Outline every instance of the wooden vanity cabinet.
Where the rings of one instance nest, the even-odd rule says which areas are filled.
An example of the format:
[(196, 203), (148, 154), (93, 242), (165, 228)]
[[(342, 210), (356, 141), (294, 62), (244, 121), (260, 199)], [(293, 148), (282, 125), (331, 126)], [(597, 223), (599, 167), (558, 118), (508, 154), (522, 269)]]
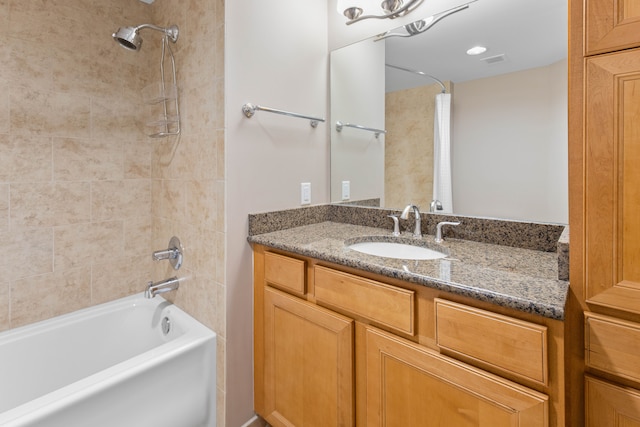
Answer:
[[(513, 311), (425, 287), (254, 245), (255, 411), (274, 426), (398, 426), (443, 425), (460, 427), (541, 426), (564, 426), (562, 352), (563, 322)], [(298, 283), (279, 283), (282, 276), (293, 282), (300, 281), (300, 271), (304, 272), (304, 294)], [(470, 341), (464, 334), (473, 324), (482, 324), (482, 331), (475, 330)], [(283, 266), (296, 270), (272, 275)], [(492, 345), (497, 351), (487, 351)]]

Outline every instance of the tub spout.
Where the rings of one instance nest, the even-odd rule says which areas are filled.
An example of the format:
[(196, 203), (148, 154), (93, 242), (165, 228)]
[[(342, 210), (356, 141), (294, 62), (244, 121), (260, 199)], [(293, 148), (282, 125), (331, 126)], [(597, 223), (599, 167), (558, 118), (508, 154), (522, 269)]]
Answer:
[(179, 289), (179, 283), (180, 279), (176, 277), (173, 277), (162, 281), (156, 282), (149, 281), (145, 293), (145, 297), (149, 299), (154, 298), (156, 295), (175, 290)]

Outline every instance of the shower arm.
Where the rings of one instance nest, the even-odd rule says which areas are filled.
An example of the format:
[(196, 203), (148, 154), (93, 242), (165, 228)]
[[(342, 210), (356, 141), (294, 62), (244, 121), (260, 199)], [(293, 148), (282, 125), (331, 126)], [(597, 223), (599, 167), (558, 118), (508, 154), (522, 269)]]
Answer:
[(142, 24), (133, 28), (135, 32), (137, 32), (142, 29), (148, 28), (157, 31), (164, 33), (174, 44), (177, 40), (178, 36), (178, 27), (175, 25), (165, 28), (151, 24)]

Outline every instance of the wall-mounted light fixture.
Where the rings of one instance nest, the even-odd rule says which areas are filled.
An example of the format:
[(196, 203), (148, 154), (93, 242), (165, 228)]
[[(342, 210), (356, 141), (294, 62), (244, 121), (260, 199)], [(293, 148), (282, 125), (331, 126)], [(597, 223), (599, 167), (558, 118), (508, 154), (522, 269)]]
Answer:
[(424, 0), (382, 0), (380, 6), (382, 14), (373, 14), (363, 15), (364, 12), (371, 8), (371, 0), (337, 0), (337, 7), (338, 13), (343, 14), (348, 20), (345, 24), (350, 25), (356, 22), (366, 19), (393, 19), (407, 14), (419, 6)]
[(467, 3), (440, 13), (436, 14), (424, 19), (418, 20), (397, 29), (388, 31), (377, 36), (376, 41), (391, 37), (413, 37), (426, 31), (442, 19), (452, 14), (468, 8), (470, 3)]

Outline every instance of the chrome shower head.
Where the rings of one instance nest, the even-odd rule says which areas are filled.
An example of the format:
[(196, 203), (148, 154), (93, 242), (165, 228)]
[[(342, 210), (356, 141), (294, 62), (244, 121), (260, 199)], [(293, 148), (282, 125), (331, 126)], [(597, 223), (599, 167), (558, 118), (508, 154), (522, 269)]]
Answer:
[(112, 37), (123, 47), (129, 50), (137, 50), (141, 47), (142, 39), (139, 34), (137, 28), (131, 27), (121, 27), (116, 32), (112, 34)]
[(178, 40), (179, 28), (175, 25), (165, 28), (160, 27), (150, 24), (144, 24), (134, 27), (120, 27), (112, 36), (116, 42), (126, 49), (135, 51), (141, 48), (142, 39), (139, 33), (139, 29), (148, 28), (162, 32), (174, 43)]

